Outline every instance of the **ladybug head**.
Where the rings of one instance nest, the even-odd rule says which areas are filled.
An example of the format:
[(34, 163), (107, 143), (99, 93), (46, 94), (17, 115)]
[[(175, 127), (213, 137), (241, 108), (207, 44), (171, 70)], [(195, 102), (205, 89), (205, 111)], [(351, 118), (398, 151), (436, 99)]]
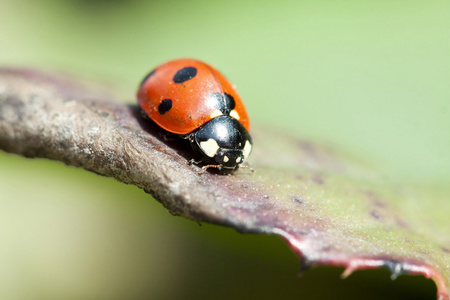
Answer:
[(221, 165), (225, 168), (236, 168), (237, 165), (244, 161), (245, 157), (244, 156), (244, 151), (242, 150), (225, 149), (219, 148), (219, 149), (214, 157), (215, 162), (219, 165)]
[(234, 118), (227, 116), (220, 116), (211, 120), (204, 125), (192, 134), (190, 139), (192, 147), (198, 152), (202, 154), (203, 162), (216, 164), (227, 169), (234, 169), (246, 159), (250, 153), (252, 148), (252, 142), (251, 137), (242, 124)]

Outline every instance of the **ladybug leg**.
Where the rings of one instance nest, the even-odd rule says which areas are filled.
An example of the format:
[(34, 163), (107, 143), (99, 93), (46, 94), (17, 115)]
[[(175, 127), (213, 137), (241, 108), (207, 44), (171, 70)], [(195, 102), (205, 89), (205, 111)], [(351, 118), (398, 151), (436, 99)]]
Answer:
[(143, 109), (140, 109), (140, 113), (142, 118), (146, 120), (151, 120), (151, 118), (147, 115)]
[[(223, 168), (222, 165), (206, 165), (202, 167), (202, 172), (200, 173), (204, 173), (208, 168), (216, 168), (220, 170)], [(197, 165), (203, 162), (202, 160), (196, 161), (198, 160), (192, 159), (190, 160), (189, 160), (187, 164), (189, 165), (193, 165), (193, 164)]]
[(177, 138), (177, 136), (173, 134), (166, 132), (159, 134), (161, 138), (163, 138), (165, 142), (170, 141), (175, 141)]
[(200, 160), (195, 160), (194, 158), (190, 160), (189, 160), (187, 164), (189, 165), (193, 165), (193, 164), (197, 165), (203, 162)]
[(206, 172), (208, 170), (206, 169), (213, 168), (218, 169), (221, 174), (223, 169), (224, 169), (222, 165), (205, 165), (204, 167), (203, 165), (201, 172), (199, 172), (199, 176), (200, 175)]
[(247, 164), (242, 164), (242, 165), (238, 165), (238, 167), (241, 166), (240, 167), (248, 169), (252, 172), (254, 173), (256, 171)]
[(219, 169), (219, 172), (222, 168), (222, 165), (206, 165), (202, 167), (202, 170), (206, 171), (208, 168), (215, 168)]

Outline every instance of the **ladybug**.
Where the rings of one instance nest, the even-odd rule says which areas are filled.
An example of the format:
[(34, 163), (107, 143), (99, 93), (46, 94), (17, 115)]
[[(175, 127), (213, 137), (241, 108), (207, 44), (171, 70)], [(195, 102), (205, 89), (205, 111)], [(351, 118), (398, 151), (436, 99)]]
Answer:
[(148, 74), (141, 83), (137, 95), (139, 104), (146, 115), (162, 128), (167, 131), (187, 139), (195, 152), (200, 154), (202, 158), (201, 162), (206, 164), (203, 169), (214, 167), (223, 172), (235, 170), (247, 159), (252, 149), (252, 139), (249, 133), (249, 118), (241, 98), (232, 84), (218, 71), (210, 65), (195, 59), (178, 59), (162, 64)]

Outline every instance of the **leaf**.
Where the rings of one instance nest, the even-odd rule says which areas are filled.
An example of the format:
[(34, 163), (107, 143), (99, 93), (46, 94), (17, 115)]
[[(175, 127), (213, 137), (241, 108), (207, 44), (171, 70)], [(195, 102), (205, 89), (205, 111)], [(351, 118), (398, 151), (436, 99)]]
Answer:
[(357, 269), (385, 267), (392, 271), (392, 279), (401, 274), (418, 274), (434, 280), (437, 286), (439, 299), (448, 299), (450, 239), (448, 233), (450, 204), (447, 200), (450, 187), (427, 184), (410, 185), (387, 179), (376, 172), (375, 168), (358, 162), (349, 156), (288, 134), (269, 129), (256, 127), (252, 131), (255, 146), (249, 162), (255, 170), (241, 169), (231, 175), (220, 175), (213, 172), (202, 172), (199, 167), (187, 163), (192, 156), (189, 146), (179, 140), (165, 141), (159, 128), (150, 122), (141, 118), (139, 109), (135, 104), (126, 106), (115, 102), (111, 93), (87, 86), (63, 76), (27, 70), (1, 69), (0, 74), (0, 149), (30, 157), (43, 157), (62, 161), (139, 187), (151, 194), (175, 215), (181, 215), (200, 222), (204, 221), (232, 227), (241, 232), (275, 234), (283, 237), (299, 255), (303, 269), (319, 265), (337, 265), (346, 267), (344, 278)]

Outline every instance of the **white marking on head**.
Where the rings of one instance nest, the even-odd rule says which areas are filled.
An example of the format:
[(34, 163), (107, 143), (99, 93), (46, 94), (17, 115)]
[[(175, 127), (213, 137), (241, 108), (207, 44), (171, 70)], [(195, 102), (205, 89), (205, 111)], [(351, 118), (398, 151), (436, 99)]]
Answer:
[(223, 115), (223, 114), (220, 110), (216, 109), (210, 114), (210, 118), (212, 119), (219, 116)]
[(252, 149), (252, 146), (250, 142), (248, 141), (250, 140), (247, 140), (243, 150), (244, 154), (244, 157), (246, 160), (249, 155)]
[(242, 158), (240, 157), (242, 156), (240, 156), (236, 158), (236, 163), (240, 163)]
[(223, 162), (225, 162), (225, 163), (229, 161), (229, 160), (228, 156), (224, 156)]
[(204, 141), (200, 142), (200, 147), (206, 155), (210, 157), (214, 157), (219, 149), (219, 146), (215, 140), (210, 138), (206, 141)]
[(229, 115), (234, 118), (238, 120), (240, 119), (240, 117), (236, 110), (232, 110)]

